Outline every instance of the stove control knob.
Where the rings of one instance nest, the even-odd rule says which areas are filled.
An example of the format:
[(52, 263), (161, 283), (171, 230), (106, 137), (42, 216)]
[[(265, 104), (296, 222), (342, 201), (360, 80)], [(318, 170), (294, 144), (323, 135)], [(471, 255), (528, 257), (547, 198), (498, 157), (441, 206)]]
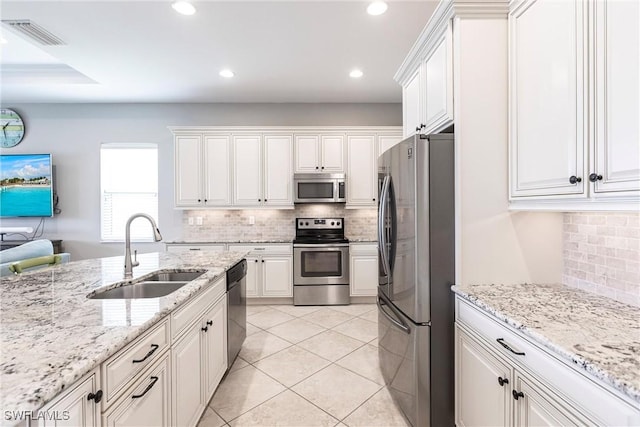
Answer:
[(299, 223), (299, 226), (302, 226), (303, 224), (303, 223), (301, 220)]
[(332, 227), (334, 225), (336, 224), (333, 222), (331, 222)]
[(308, 226), (309, 224), (309, 222), (305, 222), (305, 225)]
[(337, 225), (340, 226), (340, 222), (338, 220)]

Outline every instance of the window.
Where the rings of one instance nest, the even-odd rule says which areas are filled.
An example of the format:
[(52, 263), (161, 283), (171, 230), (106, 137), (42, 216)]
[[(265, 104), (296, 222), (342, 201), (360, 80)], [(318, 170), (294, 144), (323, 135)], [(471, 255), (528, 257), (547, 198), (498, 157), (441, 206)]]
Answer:
[[(148, 214), (158, 221), (158, 161), (157, 144), (127, 143), (106, 143), (101, 145), (101, 241), (123, 241), (125, 237), (125, 224), (129, 217), (136, 213), (144, 213)], [(131, 229), (131, 239), (138, 241), (153, 241), (152, 229), (147, 220), (137, 219), (132, 222)]]

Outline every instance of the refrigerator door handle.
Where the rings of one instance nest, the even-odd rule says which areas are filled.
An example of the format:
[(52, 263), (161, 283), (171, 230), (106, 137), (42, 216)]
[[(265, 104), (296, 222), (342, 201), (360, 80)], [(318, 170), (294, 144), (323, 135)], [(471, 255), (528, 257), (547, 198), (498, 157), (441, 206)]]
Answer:
[(387, 277), (390, 275), (390, 270), (389, 261), (387, 255), (387, 243), (385, 239), (386, 203), (387, 205), (387, 200), (389, 184), (389, 176), (385, 176), (383, 181), (381, 193), (379, 200), (380, 204), (378, 214), (378, 236), (380, 257), (382, 262), (383, 271)]
[(377, 304), (379, 309), (386, 318), (393, 324), (407, 334), (410, 334), (410, 330), (408, 326), (405, 325), (402, 321), (403, 320), (398, 320), (394, 319), (391, 315), (387, 313), (383, 306), (386, 305), (382, 301), (380, 297), (378, 297), (377, 300)]

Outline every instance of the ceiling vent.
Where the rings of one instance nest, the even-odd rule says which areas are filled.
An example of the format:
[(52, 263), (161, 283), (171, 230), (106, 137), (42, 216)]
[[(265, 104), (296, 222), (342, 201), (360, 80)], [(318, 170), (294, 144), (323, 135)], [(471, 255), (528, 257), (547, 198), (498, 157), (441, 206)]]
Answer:
[(2, 23), (9, 26), (14, 30), (34, 40), (43, 45), (55, 46), (58, 45), (65, 45), (65, 42), (48, 31), (29, 20), (22, 19), (24, 20), (2, 20)]

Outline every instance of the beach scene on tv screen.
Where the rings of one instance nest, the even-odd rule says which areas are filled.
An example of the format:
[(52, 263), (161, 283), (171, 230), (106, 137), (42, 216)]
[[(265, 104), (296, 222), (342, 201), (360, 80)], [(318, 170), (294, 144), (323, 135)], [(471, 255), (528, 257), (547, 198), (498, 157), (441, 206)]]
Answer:
[(1, 155), (0, 160), (0, 216), (6, 217), (27, 216), (52, 216), (52, 171), (50, 155)]

